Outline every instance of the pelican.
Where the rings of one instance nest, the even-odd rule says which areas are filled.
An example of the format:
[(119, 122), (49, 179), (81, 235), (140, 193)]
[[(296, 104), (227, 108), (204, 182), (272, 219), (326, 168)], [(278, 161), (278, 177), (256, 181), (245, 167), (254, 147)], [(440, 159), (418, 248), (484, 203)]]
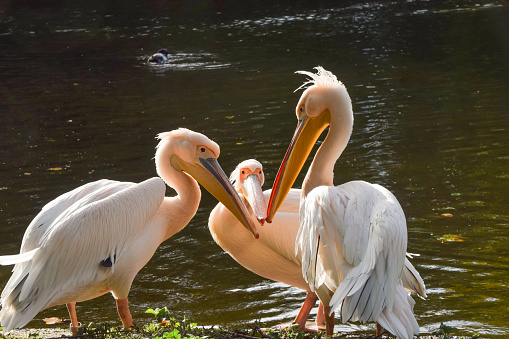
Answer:
[[(209, 219), (209, 229), (214, 240), (222, 249), (230, 254), (238, 263), (259, 276), (293, 286), (306, 291), (306, 299), (294, 321), (299, 325), (299, 330), (306, 330), (306, 321), (311, 310), (316, 303), (317, 297), (310, 289), (302, 275), (301, 260), (300, 255), (294, 256), (295, 240), (299, 226), (299, 208), (300, 190), (292, 189), (281, 206), (270, 227), (262, 227), (258, 229), (261, 238), (254, 241), (253, 237), (222, 203), (218, 203), (211, 213)], [(262, 164), (256, 160), (250, 159), (240, 163), (232, 173), (230, 179), (246, 206), (254, 222), (263, 223), (267, 215), (266, 202), (270, 194), (270, 190), (262, 192), (262, 186), (264, 182), (264, 174)], [(317, 324), (319, 328), (325, 324), (320, 305), (317, 318)]]
[[(159, 176), (137, 184), (107, 180), (101, 180), (84, 185), (60, 196), (46, 205), (27, 228), (21, 246), (20, 254), (0, 257), (0, 264), (7, 265), (15, 264), (12, 275), (1, 295), (0, 321), (4, 332), (24, 326), (42, 310), (55, 305), (66, 304), (70, 315), (72, 333), (76, 334), (79, 326), (74, 303), (98, 297), (110, 291), (116, 300), (118, 313), (125, 329), (133, 325), (127, 298), (133, 280), (138, 272), (151, 258), (160, 244), (184, 228), (196, 213), (202, 195), (197, 181), (229, 209), (252, 236), (259, 237), (256, 228), (240, 198), (217, 162), (220, 150), (219, 146), (202, 134), (181, 128), (170, 132), (161, 133), (155, 156), (156, 169)], [(177, 196), (165, 197), (166, 184), (177, 191)]]
[[(306, 327), (308, 317), (318, 298), (310, 289), (302, 274), (302, 258), (299, 252), (294, 254), (295, 241), (299, 227), (299, 203), (301, 190), (291, 188), (274, 218), (270, 227), (259, 227), (260, 238), (256, 241), (235, 217), (219, 202), (213, 210), (209, 218), (209, 229), (214, 240), (221, 248), (232, 256), (238, 263), (254, 273), (265, 278), (284, 283), (306, 291), (306, 298), (294, 321), (298, 326), (298, 330), (314, 331), (312, 326)], [(262, 191), (264, 180), (263, 165), (253, 158), (239, 163), (229, 178), (247, 207), (252, 219), (263, 224), (267, 215), (266, 202), (270, 196), (271, 190)], [(425, 295), (422, 279), (409, 260), (405, 258), (404, 287), (420, 295)], [(318, 329), (325, 329), (325, 320), (323, 314), (323, 306), (320, 302), (315, 324)]]
[(271, 222), (301, 170), (314, 145), (324, 130), (329, 127), (327, 135), (317, 152), (303, 182), (300, 199), (300, 227), (296, 238), (295, 251), (302, 256), (302, 274), (310, 289), (316, 293), (323, 304), (327, 335), (332, 335), (334, 327), (334, 313), (337, 308), (343, 323), (350, 321), (377, 322), (377, 336), (385, 329), (403, 339), (411, 338), (420, 331), (413, 313), (414, 300), (407, 293), (404, 286), (409, 284), (421, 290), (421, 295), (425, 296), (424, 283), (419, 287), (417, 270), (409, 271), (413, 281), (408, 281), (405, 268), (407, 243), (407, 231), (404, 213), (395, 196), (382, 186), (361, 181), (354, 181), (333, 187), (333, 167), (347, 145), (353, 126), (353, 114), (351, 100), (345, 87), (334, 75), (321, 67), (317, 67), (317, 73), (298, 71), (311, 78), (299, 88), (308, 86), (302, 95), (296, 108), (298, 125), (276, 177), (269, 201), (266, 222)]

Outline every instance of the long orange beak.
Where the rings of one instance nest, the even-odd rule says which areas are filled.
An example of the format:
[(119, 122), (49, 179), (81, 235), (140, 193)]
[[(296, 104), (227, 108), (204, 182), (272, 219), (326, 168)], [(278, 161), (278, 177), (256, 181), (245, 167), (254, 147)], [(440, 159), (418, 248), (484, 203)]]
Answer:
[(295, 181), (301, 170), (314, 145), (322, 133), (330, 123), (330, 112), (327, 110), (316, 117), (303, 116), (305, 117), (298, 121), (297, 127), (288, 149), (282, 162), (275, 180), (268, 205), (268, 214), (266, 219), (267, 223), (271, 223), (275, 214), (283, 202)]
[(251, 232), (257, 240), (259, 237), (256, 227), (249, 214), (246, 207), (219, 164), (215, 157), (205, 158), (199, 157), (197, 162), (191, 163), (187, 162), (177, 157), (172, 157), (172, 163), (175, 168), (179, 168), (192, 176), (196, 180), (220, 202), (229, 209), (232, 214), (236, 217), (247, 230)]

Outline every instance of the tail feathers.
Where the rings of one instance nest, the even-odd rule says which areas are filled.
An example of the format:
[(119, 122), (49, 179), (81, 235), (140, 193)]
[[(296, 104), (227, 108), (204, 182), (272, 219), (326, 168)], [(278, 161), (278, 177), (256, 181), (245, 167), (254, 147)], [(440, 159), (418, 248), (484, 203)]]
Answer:
[(38, 250), (40, 249), (38, 248), (35, 249), (28, 252), (27, 252), (14, 255), (8, 255), (0, 256), (0, 265), (6, 266), (8, 265), (12, 265), (23, 262), (30, 261)]
[(18, 297), (31, 269), (31, 263), (29, 263), (27, 267), (25, 267), (23, 271), (18, 271), (18, 274), (16, 276), (12, 275), (2, 292), (1, 301), (2, 307), (4, 308), (13, 303)]
[(360, 321), (363, 323), (374, 320), (379, 317), (385, 305), (385, 301), (384, 284), (379, 285), (375, 274), (371, 274), (362, 288), (358, 290), (353, 294), (345, 297), (340, 305), (340, 313), (342, 322), (345, 323), (349, 321)]
[(50, 299), (45, 298), (41, 299), (39, 295), (39, 289), (37, 288), (29, 293), (29, 297), (23, 300), (20, 300), (20, 295), (24, 287), (26, 281), (29, 275), (30, 264), (15, 280), (3, 290), (1, 302), (2, 308), (0, 312), (0, 324), (3, 328), (3, 333), (6, 333), (15, 328), (20, 328), (26, 325), (30, 321), (43, 309), (47, 306)]
[(17, 309), (11, 305), (12, 306), (7, 307), (3, 307), (0, 313), (0, 324), (2, 325), (3, 329), (2, 333), (7, 333), (16, 328), (22, 328), (32, 320), (43, 308), (38, 306), (36, 300), (35, 302), (31, 302), (26, 305), (22, 309)]
[(412, 292), (415, 292), (420, 298), (425, 299), (427, 296), (426, 292), (426, 288), (423, 280), (418, 272), (408, 259), (409, 258), (405, 258), (405, 266), (401, 276), (404, 288)]
[(419, 334), (419, 326), (413, 313), (413, 307), (415, 302), (406, 292), (401, 284), (397, 289), (393, 307), (391, 311), (388, 311), (388, 308), (385, 308), (377, 321), (381, 326), (394, 335), (401, 339), (410, 339)]
[(362, 274), (358, 275), (352, 274), (353, 278), (348, 275), (343, 279), (332, 297), (330, 302), (331, 312), (336, 309), (342, 304), (344, 299), (355, 294), (360, 290), (362, 291), (369, 278), (371, 277), (370, 271), (368, 274)]

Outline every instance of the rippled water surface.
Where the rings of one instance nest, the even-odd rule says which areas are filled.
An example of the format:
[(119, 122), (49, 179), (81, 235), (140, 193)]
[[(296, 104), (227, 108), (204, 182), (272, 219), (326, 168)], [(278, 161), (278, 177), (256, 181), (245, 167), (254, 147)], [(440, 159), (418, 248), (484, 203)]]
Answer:
[[(509, 101), (509, 14), (499, 1), (325, 2), (318, 6), (307, 2), (201, 2), (98, 2), (71, 3), (55, 1), (42, 5), (6, 1), (0, 7), (0, 254), (16, 254), (26, 227), (43, 205), (57, 196), (84, 183), (101, 178), (140, 181), (155, 175), (153, 156), (157, 133), (183, 126), (204, 133), (221, 145), (220, 164), (228, 172), (240, 161), (253, 156), (264, 163), (268, 189), (296, 126), (294, 108), (301, 93), (292, 92), (305, 80), (294, 72), (320, 65), (336, 74), (346, 85), (353, 100), (355, 123), (353, 136), (335, 169), (336, 185), (356, 178), (384, 185), (398, 196), (408, 218), (409, 252), (421, 254), (412, 260), (428, 286), (429, 299), (416, 301), (415, 314), (423, 332), (434, 332), (442, 322), (461, 329), (464, 334), (477, 332), (490, 337), (508, 336), (509, 292), (509, 115), (507, 109)], [(135, 279), (130, 295), (131, 310), (138, 324), (151, 319), (143, 312), (149, 307), (170, 307), (178, 317), (184, 315), (201, 324), (241, 324), (261, 320), (271, 325), (292, 319), (304, 298), (304, 292), (258, 277), (237, 264), (213, 242), (207, 227), (208, 215), (217, 202), (205, 191), (199, 210), (187, 228), (161, 245), (154, 257)], [(119, 323), (112, 297), (108, 295), (78, 305), (78, 316), (82, 322), (109, 320)], [(148, 66), (146, 58), (163, 46), (172, 51), (168, 65)], [(43, 326), (42, 317), (68, 315), (62, 305), (40, 313), (28, 326)], [(337, 329), (373, 331), (373, 325), (346, 324)], [(0, 267), (0, 287), (4, 286), (10, 276), (10, 267)]]

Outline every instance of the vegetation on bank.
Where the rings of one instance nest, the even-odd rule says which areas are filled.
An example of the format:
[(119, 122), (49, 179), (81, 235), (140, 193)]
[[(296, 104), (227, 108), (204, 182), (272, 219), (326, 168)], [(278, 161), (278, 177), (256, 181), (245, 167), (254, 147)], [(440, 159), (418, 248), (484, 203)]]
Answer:
[[(5, 335), (5, 339), (18, 339), (25, 338), (32, 339), (55, 338), (132, 339), (240, 339), (316, 339), (327, 338), (323, 332), (309, 333), (298, 331), (291, 327), (283, 329), (273, 328), (263, 328), (260, 323), (241, 329), (233, 329), (217, 326), (199, 326), (185, 318), (181, 320), (175, 319), (165, 307), (161, 309), (150, 309), (145, 312), (154, 315), (154, 321), (140, 328), (134, 327), (129, 330), (113, 327), (107, 323), (97, 325), (92, 323), (88, 326), (82, 326), (78, 335), (74, 337), (69, 337), (69, 332), (55, 331), (44, 331), (44, 334), (36, 330), (16, 331)], [(438, 330), (430, 335), (419, 336), (420, 339), (433, 339), (437, 338), (450, 339), (471, 339), (480, 338), (479, 334), (470, 337), (453, 335), (456, 329), (442, 324)], [(373, 335), (349, 334), (336, 333), (331, 339), (358, 339), (377, 338)], [(386, 334), (383, 338), (394, 338)]]

